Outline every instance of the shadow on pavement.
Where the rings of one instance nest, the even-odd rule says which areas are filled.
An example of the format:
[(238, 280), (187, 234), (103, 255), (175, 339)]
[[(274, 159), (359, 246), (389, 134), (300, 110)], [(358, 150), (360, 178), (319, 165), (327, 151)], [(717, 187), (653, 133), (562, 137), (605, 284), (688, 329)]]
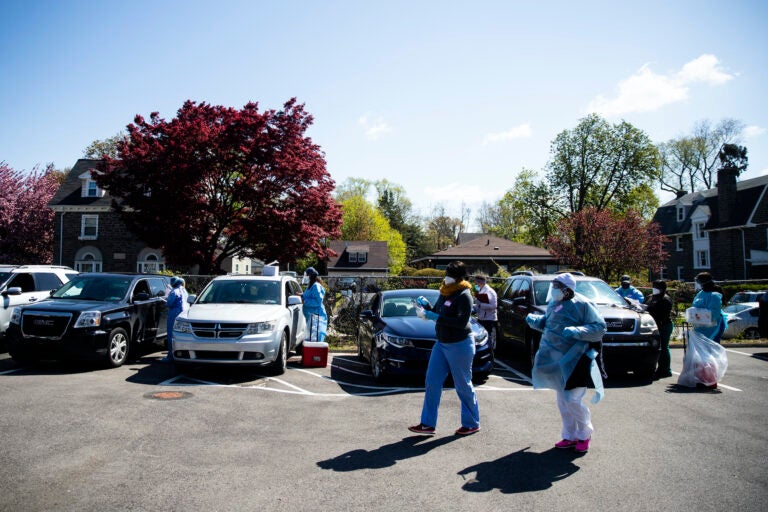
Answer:
[[(461, 489), (471, 492), (487, 492), (496, 489), (505, 494), (540, 491), (552, 487), (553, 483), (571, 476), (580, 469), (573, 461), (584, 455), (568, 450), (560, 450), (553, 448), (541, 453), (528, 452), (530, 446), (519, 451), (509, 454), (499, 459), (478, 464), (461, 470), (458, 474), (465, 478), (466, 482)], [(466, 478), (470, 473), (475, 473), (475, 478)]]
[(688, 393), (705, 394), (720, 394), (723, 392), (719, 389), (713, 389), (702, 385), (698, 385), (695, 387), (691, 387), (683, 386), (676, 384), (669, 384), (664, 392), (671, 393), (679, 393), (684, 394)]
[[(321, 468), (341, 472), (345, 472), (366, 469), (377, 469), (389, 467), (395, 465), (397, 461), (423, 455), (435, 448), (459, 439), (459, 436), (450, 436), (435, 438), (423, 436), (409, 436), (400, 441), (382, 446), (374, 450), (355, 449), (333, 458), (317, 462), (317, 466)], [(421, 442), (429, 439), (429, 442)]]

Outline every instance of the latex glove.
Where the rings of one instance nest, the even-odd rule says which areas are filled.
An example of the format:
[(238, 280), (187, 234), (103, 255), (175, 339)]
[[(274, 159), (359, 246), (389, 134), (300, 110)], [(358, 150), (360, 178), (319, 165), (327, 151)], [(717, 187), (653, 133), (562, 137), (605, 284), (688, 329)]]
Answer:
[(424, 308), (418, 305), (415, 305), (416, 316), (422, 319), (426, 319), (426, 314), (425, 316), (426, 311)]
[(427, 299), (423, 296), (419, 296), (416, 300), (417, 304), (422, 307), (424, 307), (431, 306), (431, 305)]
[(595, 349), (591, 349), (587, 351), (586, 354), (588, 358), (593, 360), (597, 357), (598, 353)]
[(579, 334), (579, 329), (576, 327), (568, 326), (570, 327), (566, 327), (563, 329), (563, 333), (562, 335), (567, 338), (578, 338)]
[(425, 315), (426, 319), (435, 321), (438, 319), (439, 315), (436, 313), (432, 311), (425, 310)]

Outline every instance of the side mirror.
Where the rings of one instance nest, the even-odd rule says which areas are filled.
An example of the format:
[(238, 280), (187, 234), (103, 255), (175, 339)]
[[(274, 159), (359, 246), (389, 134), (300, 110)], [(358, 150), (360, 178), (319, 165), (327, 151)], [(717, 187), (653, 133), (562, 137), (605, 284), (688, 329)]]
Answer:
[(194, 303), (196, 299), (196, 295), (195, 295), (191, 294), (193, 295), (188, 295), (187, 300), (187, 301), (189, 304), (193, 304)]
[(22, 289), (19, 287), (12, 287), (2, 292), (3, 297), (4, 296), (15, 295), (19, 295), (22, 293)]
[(141, 293), (136, 293), (133, 298), (134, 301), (144, 301), (149, 300), (150, 296), (148, 293), (144, 292), (139, 292)]
[(374, 316), (373, 311), (369, 309), (370, 310), (365, 310), (361, 311), (359, 315), (361, 319), (370, 319), (374, 318)]
[(303, 302), (302, 297), (297, 295), (289, 295), (287, 301), (288, 306), (290, 306), (301, 305)]
[(518, 306), (524, 305), (528, 304), (528, 300), (527, 297), (523, 296), (519, 296), (512, 299), (512, 301), (513, 305)]

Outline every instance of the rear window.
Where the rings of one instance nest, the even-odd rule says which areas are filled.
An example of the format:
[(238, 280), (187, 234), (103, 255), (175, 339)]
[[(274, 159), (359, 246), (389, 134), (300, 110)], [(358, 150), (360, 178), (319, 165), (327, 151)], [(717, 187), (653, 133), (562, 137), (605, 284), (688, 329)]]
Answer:
[(42, 291), (55, 289), (61, 286), (62, 282), (56, 274), (52, 273), (38, 273), (34, 276), (37, 282), (37, 290)]

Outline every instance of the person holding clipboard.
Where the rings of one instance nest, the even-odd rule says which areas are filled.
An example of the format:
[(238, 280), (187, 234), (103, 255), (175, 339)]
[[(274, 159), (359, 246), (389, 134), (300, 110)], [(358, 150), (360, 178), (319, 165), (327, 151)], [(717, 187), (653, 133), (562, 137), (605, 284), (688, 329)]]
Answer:
[(497, 295), (495, 291), (491, 286), (487, 284), (487, 275), (483, 273), (478, 273), (474, 275), (475, 306), (478, 322), (485, 328), (489, 335), (490, 345), (494, 351), (496, 347), (497, 302)]

